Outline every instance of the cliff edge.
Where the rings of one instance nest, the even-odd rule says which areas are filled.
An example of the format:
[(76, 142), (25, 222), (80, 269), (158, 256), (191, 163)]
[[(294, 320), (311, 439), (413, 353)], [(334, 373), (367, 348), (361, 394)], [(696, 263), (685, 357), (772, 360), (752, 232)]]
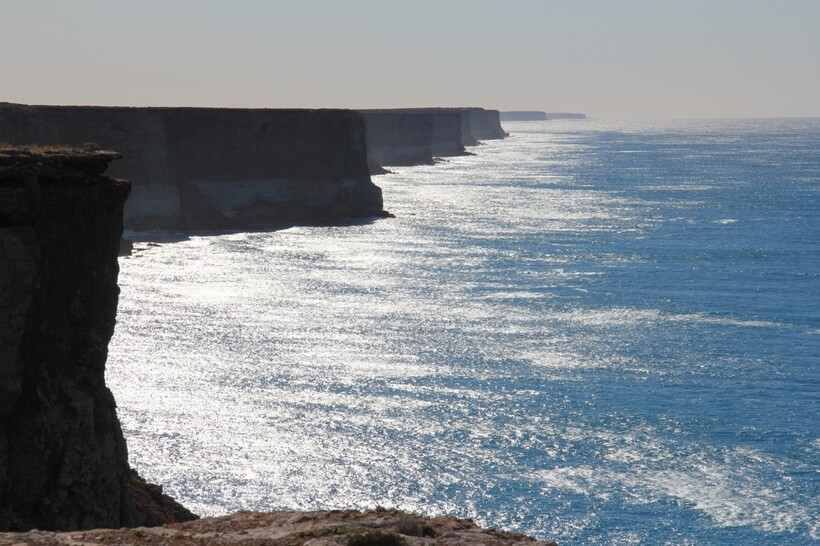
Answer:
[(196, 517), (163, 494), (160, 487), (145, 483), (128, 465), (126, 445), (117, 416), (114, 398), (104, 382), (107, 346), (114, 329), (119, 290), (117, 257), (123, 225), (123, 206), (130, 191), (130, 183), (102, 176), (110, 161), (121, 156), (113, 152), (64, 148), (22, 148), (0, 147), (0, 530), (55, 529), (65, 530), (162, 524)]

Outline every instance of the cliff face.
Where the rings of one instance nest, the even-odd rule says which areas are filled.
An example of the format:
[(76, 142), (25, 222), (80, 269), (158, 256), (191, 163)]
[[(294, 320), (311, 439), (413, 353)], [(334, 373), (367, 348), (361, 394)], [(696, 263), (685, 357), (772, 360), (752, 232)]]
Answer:
[(499, 111), (480, 108), (406, 108), (382, 110), (359, 110), (364, 115), (367, 128), (368, 157), (376, 173), (378, 165), (406, 165), (430, 163), (434, 157), (458, 156), (466, 154), (465, 146), (475, 146), (482, 140), (506, 138), (507, 134), (500, 126)]
[(462, 140), (462, 114), (452, 111), (439, 110), (430, 113), (433, 119), (433, 131), (432, 152), (435, 157), (445, 157), (465, 155), (467, 153)]
[(470, 119), (470, 130), (473, 137), (479, 140), (504, 139), (508, 134), (502, 128), (500, 124), (500, 113), (496, 110), (487, 110), (480, 108), (468, 108)]
[(433, 160), (432, 148), (433, 132), (433, 117), (423, 113), (415, 113), (395, 111), (360, 111), (364, 118), (366, 129), (366, 138), (368, 154), (368, 160), (371, 166), (392, 166), (426, 164), (432, 164)]
[(403, 111), (421, 111), (438, 116), (441, 132), (439, 136), (448, 135), (442, 139), (451, 147), (452, 137), (452, 126), (455, 122), (454, 115), (459, 117), (461, 150), (455, 149), (455, 153), (449, 153), (442, 151), (444, 153), (433, 153), (438, 156), (455, 155), (463, 155), (463, 148), (477, 145), (480, 140), (502, 139), (509, 135), (500, 126), (499, 111), (472, 107), (464, 108), (430, 108), (408, 109)]
[(360, 110), (364, 117), (367, 128), (367, 139), (368, 155), (371, 165), (411, 165), (432, 163), (434, 157), (444, 157), (465, 155), (465, 142), (472, 146), (478, 143), (470, 136), (470, 120), (468, 116), (454, 109), (434, 108), (406, 108), (402, 109), (370, 110)]
[(114, 152), (32, 152), (0, 148), (0, 361), (0, 530), (55, 529), (65, 530), (159, 523), (194, 517), (179, 507), (157, 505), (164, 499), (159, 490), (140, 481), (128, 466), (126, 446), (117, 417), (113, 396), (103, 382), (108, 340), (113, 334), (119, 289), (117, 256), (122, 228), (122, 209), (130, 189), (129, 183), (101, 176)]
[(432, 110), (442, 114), (456, 115), (460, 116), (460, 123), (461, 141), (463, 146), (474, 146), (478, 144), (480, 140), (498, 139), (502, 139), (509, 135), (502, 128), (500, 124), (499, 113), (497, 110), (488, 110), (481, 108), (468, 107), (470, 108), (441, 108)]
[(376, 215), (382, 213), (382, 191), (371, 182), (368, 171), (364, 121), (359, 113), (341, 110), (302, 110), (29, 106), (0, 103), (0, 140), (16, 144), (80, 144), (92, 142), (121, 151), (125, 159), (111, 169), (111, 175), (130, 178), (134, 189), (125, 209), (125, 227), (136, 229), (165, 228), (237, 228), (260, 225)]

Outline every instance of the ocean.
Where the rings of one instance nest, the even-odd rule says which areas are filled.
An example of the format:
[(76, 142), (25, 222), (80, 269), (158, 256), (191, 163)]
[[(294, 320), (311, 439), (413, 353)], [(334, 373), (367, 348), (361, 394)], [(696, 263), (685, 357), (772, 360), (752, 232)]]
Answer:
[(476, 155), (448, 159), (433, 166), (404, 167), (374, 178), (396, 218), (270, 231), (189, 236), (132, 233), (144, 250), (121, 260), (119, 319), (110, 347), (106, 379), (117, 400), (132, 465), (192, 510), (207, 516), (250, 510), (396, 507), (429, 515), (448, 514), (472, 518), (479, 524), (555, 540), (562, 544), (820, 544), (820, 119), (643, 121), (584, 120), (506, 123), (510, 138), (472, 148)]

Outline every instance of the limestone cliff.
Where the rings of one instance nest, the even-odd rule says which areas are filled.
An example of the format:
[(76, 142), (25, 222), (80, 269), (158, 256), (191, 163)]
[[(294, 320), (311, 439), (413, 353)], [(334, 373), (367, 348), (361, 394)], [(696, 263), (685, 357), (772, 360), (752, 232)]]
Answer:
[(465, 107), (463, 108), (445, 108), (423, 109), (422, 110), (435, 112), (439, 114), (458, 115), (460, 119), (461, 142), (463, 146), (476, 146), (481, 140), (502, 139), (509, 135), (500, 126), (499, 111), (473, 107)]
[(495, 110), (487, 110), (483, 108), (469, 107), (461, 107), (459, 108), (424, 108), (402, 109), (398, 111), (423, 112), (437, 116), (441, 125), (438, 131), (447, 131), (438, 133), (439, 140), (446, 133), (445, 142), (449, 144), (452, 133), (451, 127), (455, 122), (454, 118), (447, 119), (442, 116), (458, 116), (461, 146), (461, 152), (457, 148), (454, 153), (443, 152), (439, 153), (433, 152), (436, 156), (459, 155), (464, 154), (463, 147), (476, 146), (480, 140), (499, 139), (505, 138), (507, 134), (500, 125), (499, 112)]
[(438, 109), (430, 114), (433, 118), (433, 131), (432, 152), (435, 157), (445, 157), (458, 156), (467, 154), (462, 139), (462, 115), (456, 111)]
[(134, 189), (125, 209), (125, 226), (134, 229), (169, 228), (202, 229), (240, 228), (274, 224), (322, 221), (384, 214), (381, 190), (370, 181), (363, 116), (347, 110), (307, 110), (34, 106), (0, 103), (0, 140), (15, 144), (69, 144), (78, 146), (90, 141), (121, 152), (125, 159), (113, 167), (110, 174), (130, 179)]
[(368, 158), (372, 173), (375, 166), (393, 166), (427, 164), (433, 164), (432, 142), (433, 138), (433, 117), (424, 113), (405, 112), (385, 110), (366, 110), (361, 112), (365, 121)]
[(477, 143), (469, 134), (469, 117), (451, 109), (433, 108), (412, 108), (410, 109), (360, 110), (364, 117), (367, 130), (368, 159), (371, 165), (371, 172), (377, 172), (372, 166), (383, 166), (429, 164), (437, 157), (466, 155), (463, 133), (467, 131), (467, 141), (472, 145)]
[(379, 166), (429, 164), (434, 157), (447, 157), (467, 154), (464, 146), (475, 146), (482, 140), (506, 138), (507, 134), (500, 126), (499, 111), (480, 108), (403, 108), (380, 110), (360, 110), (365, 119), (367, 130), (367, 143), (371, 172), (380, 173)]
[(0, 147), (0, 530), (55, 529), (65, 530), (160, 523), (194, 517), (162, 494), (160, 488), (144, 483), (129, 468), (125, 441), (117, 418), (114, 398), (103, 382), (108, 343), (113, 332), (119, 291), (117, 255), (122, 229), (122, 210), (130, 189), (128, 182), (102, 177), (108, 163), (119, 155), (112, 152), (93, 151), (12, 149)]
[(481, 108), (469, 108), (470, 122), (470, 129), (472, 136), (478, 140), (502, 139), (509, 135), (502, 129), (500, 122), (500, 112), (497, 110), (488, 110)]

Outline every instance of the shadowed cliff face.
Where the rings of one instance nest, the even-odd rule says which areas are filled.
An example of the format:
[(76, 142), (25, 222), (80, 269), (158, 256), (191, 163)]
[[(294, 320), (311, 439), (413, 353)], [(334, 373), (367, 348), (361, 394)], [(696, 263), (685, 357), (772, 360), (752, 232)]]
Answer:
[(426, 164), (432, 164), (433, 118), (429, 115), (421, 113), (408, 113), (384, 111), (361, 111), (365, 121), (368, 156), (368, 160), (371, 166), (392, 166)]
[(500, 124), (500, 113), (496, 110), (487, 110), (479, 108), (469, 108), (470, 122), (470, 128), (472, 136), (479, 140), (504, 139), (508, 134), (502, 128)]
[(432, 114), (433, 120), (433, 133), (432, 152), (435, 157), (445, 157), (465, 155), (467, 153), (464, 147), (461, 136), (462, 126), (462, 116), (458, 112), (444, 111), (437, 111)]
[(432, 163), (434, 157), (458, 156), (467, 154), (464, 146), (475, 146), (481, 140), (506, 138), (507, 134), (500, 126), (499, 111), (480, 108), (404, 108), (400, 109), (360, 110), (366, 121), (368, 156), (373, 174), (382, 172), (378, 166), (411, 165)]
[(122, 228), (122, 210), (131, 185), (101, 176), (109, 161), (118, 155), (111, 152), (22, 153), (4, 148), (0, 153), (0, 363), (0, 530), (23, 530), (31, 528), (70, 530), (97, 527), (116, 527), (149, 523), (156, 524), (193, 516), (171, 502), (162, 507), (163, 497), (134, 475), (128, 465), (126, 448), (112, 395), (103, 382), (108, 342), (113, 332), (119, 291), (117, 255)]
[(134, 189), (125, 209), (125, 226), (134, 229), (171, 228), (239, 228), (261, 225), (379, 215), (383, 207), (381, 191), (369, 178), (364, 121), (359, 113), (342, 110), (303, 110), (30, 106), (0, 103), (0, 140), (16, 144), (69, 144), (77, 146), (90, 141), (122, 152), (124, 160), (111, 168), (111, 175), (130, 179)]
[(465, 155), (464, 140), (473, 146), (477, 143), (469, 133), (469, 117), (456, 110), (436, 108), (360, 110), (364, 117), (367, 129), (368, 158), (373, 171), (373, 165), (411, 165), (432, 163), (434, 158)]

